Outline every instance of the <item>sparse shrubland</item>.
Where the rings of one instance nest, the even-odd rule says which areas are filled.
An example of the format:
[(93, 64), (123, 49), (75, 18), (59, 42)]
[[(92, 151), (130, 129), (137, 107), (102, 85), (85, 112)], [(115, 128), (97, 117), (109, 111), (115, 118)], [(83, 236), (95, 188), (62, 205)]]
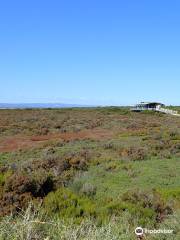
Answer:
[(179, 118), (158, 113), (132, 113), (126, 108), (109, 107), (109, 108), (34, 110), (0, 110), (0, 129), (0, 239), (50, 239), (135, 239), (134, 228), (140, 225), (151, 229), (165, 227), (174, 228), (174, 234), (165, 238), (161, 236), (146, 236), (146, 239), (179, 239), (178, 220), (180, 205), (180, 126)]

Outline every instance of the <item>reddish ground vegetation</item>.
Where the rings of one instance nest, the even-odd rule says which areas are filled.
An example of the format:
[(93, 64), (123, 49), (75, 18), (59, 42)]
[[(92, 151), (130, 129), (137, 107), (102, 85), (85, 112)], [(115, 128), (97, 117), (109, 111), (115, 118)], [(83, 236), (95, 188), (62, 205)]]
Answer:
[(79, 132), (65, 133), (42, 135), (30, 137), (19, 136), (12, 136), (1, 139), (0, 140), (0, 152), (9, 152), (18, 150), (23, 149), (31, 148), (39, 146), (43, 143), (50, 140), (56, 140), (60, 139), (65, 140), (79, 140), (92, 139), (97, 140), (106, 139), (110, 139), (113, 135), (111, 131), (100, 129), (94, 129), (92, 130), (84, 130)]

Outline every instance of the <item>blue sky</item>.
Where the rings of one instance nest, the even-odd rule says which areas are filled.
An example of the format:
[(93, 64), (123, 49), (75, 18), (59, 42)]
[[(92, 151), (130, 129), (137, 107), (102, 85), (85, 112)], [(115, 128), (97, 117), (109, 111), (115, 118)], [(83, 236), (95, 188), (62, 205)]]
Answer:
[(56, 102), (111, 105), (127, 105), (142, 101), (159, 101), (169, 104), (180, 104), (180, 1), (176, 0), (106, 0), (32, 0), (7, 0), (0, 2), (0, 102)]

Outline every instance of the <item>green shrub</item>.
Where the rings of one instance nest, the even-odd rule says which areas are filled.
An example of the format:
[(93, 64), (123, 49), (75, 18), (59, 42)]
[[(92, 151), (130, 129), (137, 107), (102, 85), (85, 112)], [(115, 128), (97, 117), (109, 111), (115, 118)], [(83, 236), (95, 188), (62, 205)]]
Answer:
[(70, 191), (70, 190), (66, 188), (62, 188), (55, 191), (57, 192), (52, 192), (47, 195), (44, 200), (44, 207), (48, 214), (56, 214), (62, 217), (67, 218), (80, 218), (80, 219), (86, 216), (86, 217), (95, 216), (96, 214), (95, 210), (95, 206), (89, 199), (84, 197), (80, 197)]
[(178, 188), (176, 189), (163, 189), (157, 190), (163, 198), (164, 199), (166, 200), (171, 199), (175, 199), (180, 201), (180, 189)]
[(6, 171), (8, 172), (0, 173), (0, 186), (3, 186), (5, 183), (8, 177), (10, 177), (12, 173), (11, 171)]
[(138, 224), (144, 226), (145, 226), (147, 222), (153, 224), (157, 223), (156, 222), (156, 214), (153, 209), (149, 208), (145, 208), (139, 204), (134, 204), (129, 202), (125, 202), (125, 201), (124, 201), (121, 200), (110, 203), (108, 206), (107, 204), (107, 213), (109, 216), (113, 216), (120, 217), (123, 213), (124, 212), (128, 212), (134, 219), (138, 219)]
[(148, 211), (150, 210), (154, 212), (155, 219), (153, 219), (157, 222), (160, 222), (168, 215), (173, 213), (172, 207), (168, 205), (157, 191), (149, 192), (151, 191), (141, 191), (137, 189), (136, 190), (127, 192), (122, 196), (122, 200), (135, 206), (135, 208), (140, 209), (137, 211), (142, 211), (141, 215), (139, 216), (143, 218), (147, 215), (142, 213), (146, 213), (150, 212)]

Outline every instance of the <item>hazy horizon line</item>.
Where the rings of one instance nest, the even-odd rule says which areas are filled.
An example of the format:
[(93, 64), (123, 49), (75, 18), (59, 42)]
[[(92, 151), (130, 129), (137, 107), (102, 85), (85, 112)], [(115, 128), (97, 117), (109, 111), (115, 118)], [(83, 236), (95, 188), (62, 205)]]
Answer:
[[(76, 106), (79, 107), (106, 107), (110, 106), (125, 107), (132, 106), (136, 104), (137, 103), (131, 104), (90, 104), (74, 103), (58, 102), (0, 102), (0, 106), (1, 105), (5, 107), (7, 105), (13, 106), (18, 105), (22, 105), (26, 106), (33, 105), (46, 105), (55, 106), (55, 105), (59, 106), (61, 105), (73, 107), (73, 106), (76, 107)], [(180, 104), (164, 104), (167, 106), (180, 106)], [(151, 101), (150, 101), (148, 102), (153, 102)]]

